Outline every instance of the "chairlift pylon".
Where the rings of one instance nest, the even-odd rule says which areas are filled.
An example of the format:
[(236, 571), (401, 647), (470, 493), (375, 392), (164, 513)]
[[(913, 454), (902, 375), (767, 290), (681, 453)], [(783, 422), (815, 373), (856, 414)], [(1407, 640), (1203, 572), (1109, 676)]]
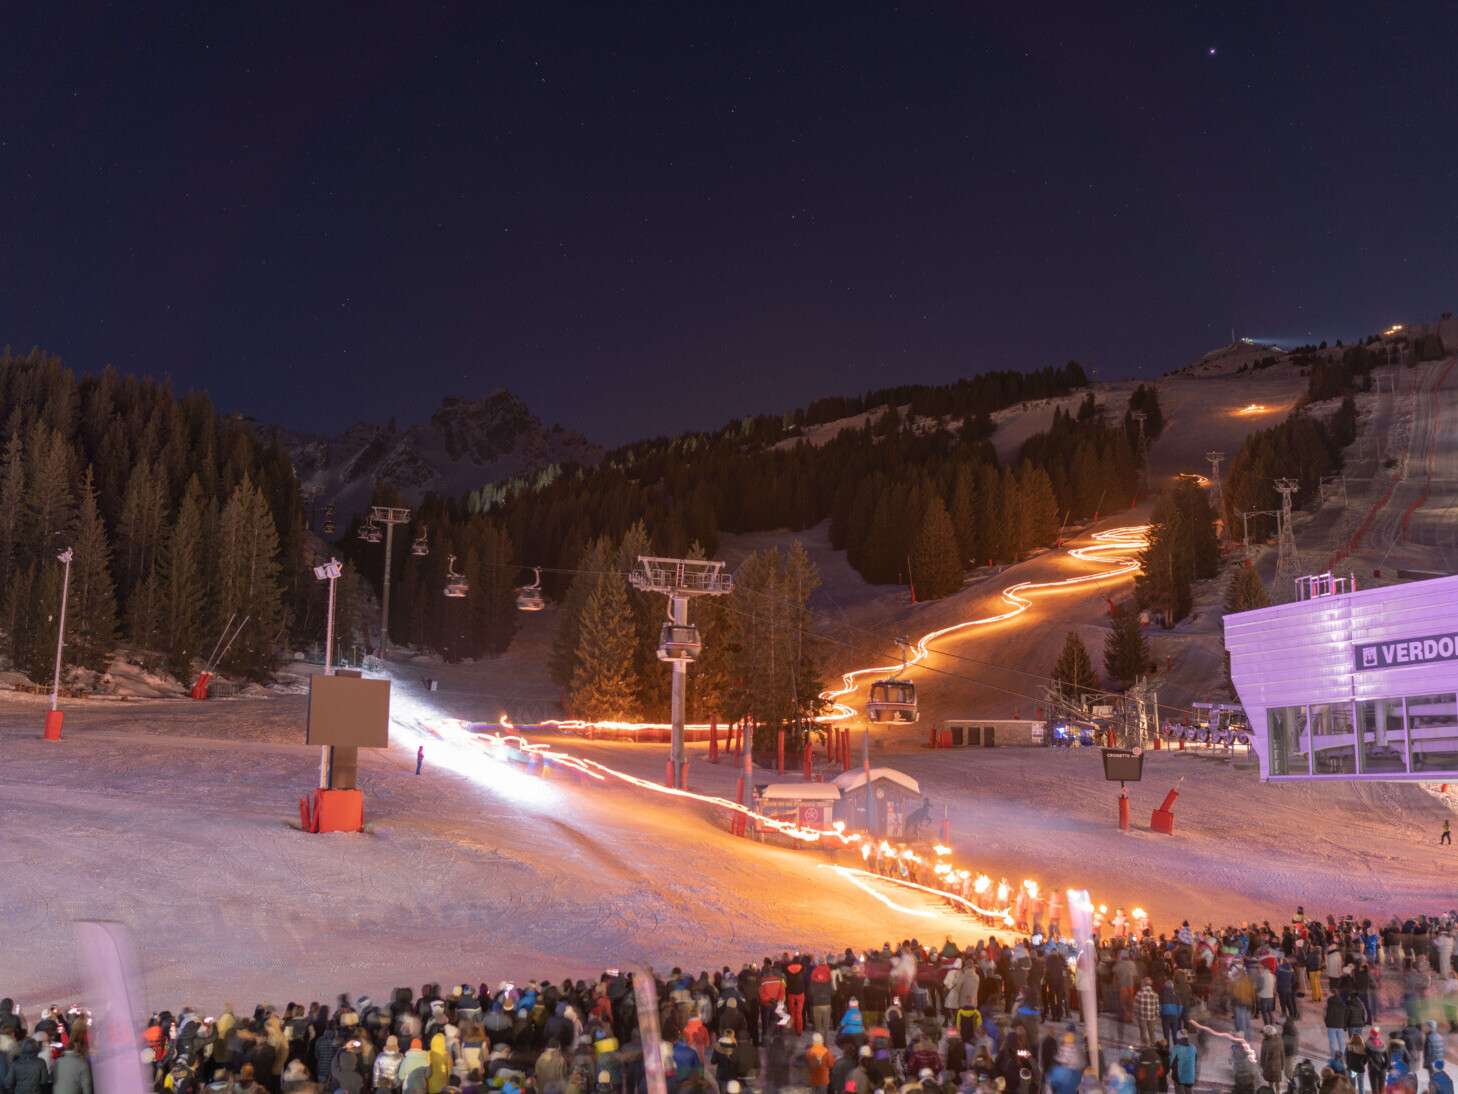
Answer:
[(534, 583), (517, 588), (516, 609), (523, 611), (541, 611), (544, 607), (544, 601), (540, 589), (540, 583), (541, 567), (533, 567), (534, 573)]
[(872, 683), (869, 688), (866, 710), (868, 721), (880, 723), (912, 723), (918, 720), (919, 715), (914, 684), (910, 681), (898, 679), (907, 666), (907, 637), (901, 637), (895, 640), (902, 651), (902, 666), (889, 677)]
[(469, 591), (469, 583), (465, 577), (455, 571), (454, 564), (456, 556), (451, 554), (448, 558), (446, 581), (444, 589), (444, 596), (452, 598), (461, 598), (466, 597)]

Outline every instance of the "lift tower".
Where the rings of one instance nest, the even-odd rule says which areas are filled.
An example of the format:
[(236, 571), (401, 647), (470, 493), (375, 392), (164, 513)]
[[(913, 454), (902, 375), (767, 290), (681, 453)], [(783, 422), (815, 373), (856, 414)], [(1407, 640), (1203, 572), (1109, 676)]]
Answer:
[(693, 596), (724, 595), (733, 591), (733, 576), (724, 573), (725, 562), (638, 556), (639, 569), (629, 574), (631, 585), (642, 591), (665, 594), (669, 599), (668, 621), (662, 628), (658, 658), (670, 662), (672, 670), (670, 787), (684, 790), (685, 753), (684, 748), (685, 690), (687, 664), (700, 656), (701, 642), (697, 630), (688, 620), (688, 600)]

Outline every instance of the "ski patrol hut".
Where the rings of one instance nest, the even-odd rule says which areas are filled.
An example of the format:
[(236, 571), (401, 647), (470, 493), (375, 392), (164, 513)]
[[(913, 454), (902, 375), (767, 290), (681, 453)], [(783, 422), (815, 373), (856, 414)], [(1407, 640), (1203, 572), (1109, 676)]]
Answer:
[[(906, 817), (923, 803), (918, 781), (908, 775), (887, 767), (872, 767), (869, 772), (870, 794), (866, 792), (867, 775), (864, 769), (857, 767), (840, 775), (830, 784), (838, 790), (840, 797), (833, 819), (844, 822), (848, 830), (867, 832), (872, 835), (899, 838), (904, 834)], [(873, 804), (868, 823), (867, 808), (868, 797)]]
[(1356, 591), (1352, 579), (1325, 574), (1299, 578), (1295, 602), (1225, 616), (1225, 643), (1231, 658), (1231, 676), (1249, 720), (1249, 734), (1263, 780), (1458, 780), (1458, 576)]

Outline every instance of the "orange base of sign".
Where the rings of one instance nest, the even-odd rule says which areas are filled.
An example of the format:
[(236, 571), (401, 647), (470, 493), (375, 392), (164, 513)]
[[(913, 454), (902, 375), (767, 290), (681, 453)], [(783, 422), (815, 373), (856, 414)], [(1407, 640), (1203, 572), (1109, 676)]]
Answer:
[(313, 790), (308, 797), (299, 801), (301, 818), (304, 830), (312, 833), (327, 832), (361, 832), (363, 827), (363, 796), (360, 790)]
[(46, 712), (44, 739), (49, 740), (60, 740), (64, 711), (54, 710)]
[(1167, 834), (1172, 834), (1174, 817), (1172, 812), (1160, 809), (1152, 812), (1150, 827), (1152, 831)]

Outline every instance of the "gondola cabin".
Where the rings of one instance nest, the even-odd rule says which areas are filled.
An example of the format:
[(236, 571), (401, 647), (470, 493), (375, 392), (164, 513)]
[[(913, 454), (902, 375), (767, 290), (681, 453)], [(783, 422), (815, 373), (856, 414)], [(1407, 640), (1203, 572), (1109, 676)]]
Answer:
[(469, 584), (466, 578), (457, 575), (447, 577), (443, 595), (450, 598), (461, 598), (466, 597), (469, 591)]
[(696, 626), (668, 623), (663, 625), (660, 635), (660, 644), (657, 651), (658, 659), (667, 662), (691, 662), (697, 660), (702, 650), (702, 644)]
[(516, 601), (517, 610), (526, 611), (541, 611), (544, 607), (544, 601), (540, 590), (532, 587), (523, 587), (518, 590)]
[(918, 713), (915, 686), (912, 682), (892, 678), (873, 682), (870, 687), (866, 708), (868, 720), (881, 723), (911, 723), (917, 721)]

